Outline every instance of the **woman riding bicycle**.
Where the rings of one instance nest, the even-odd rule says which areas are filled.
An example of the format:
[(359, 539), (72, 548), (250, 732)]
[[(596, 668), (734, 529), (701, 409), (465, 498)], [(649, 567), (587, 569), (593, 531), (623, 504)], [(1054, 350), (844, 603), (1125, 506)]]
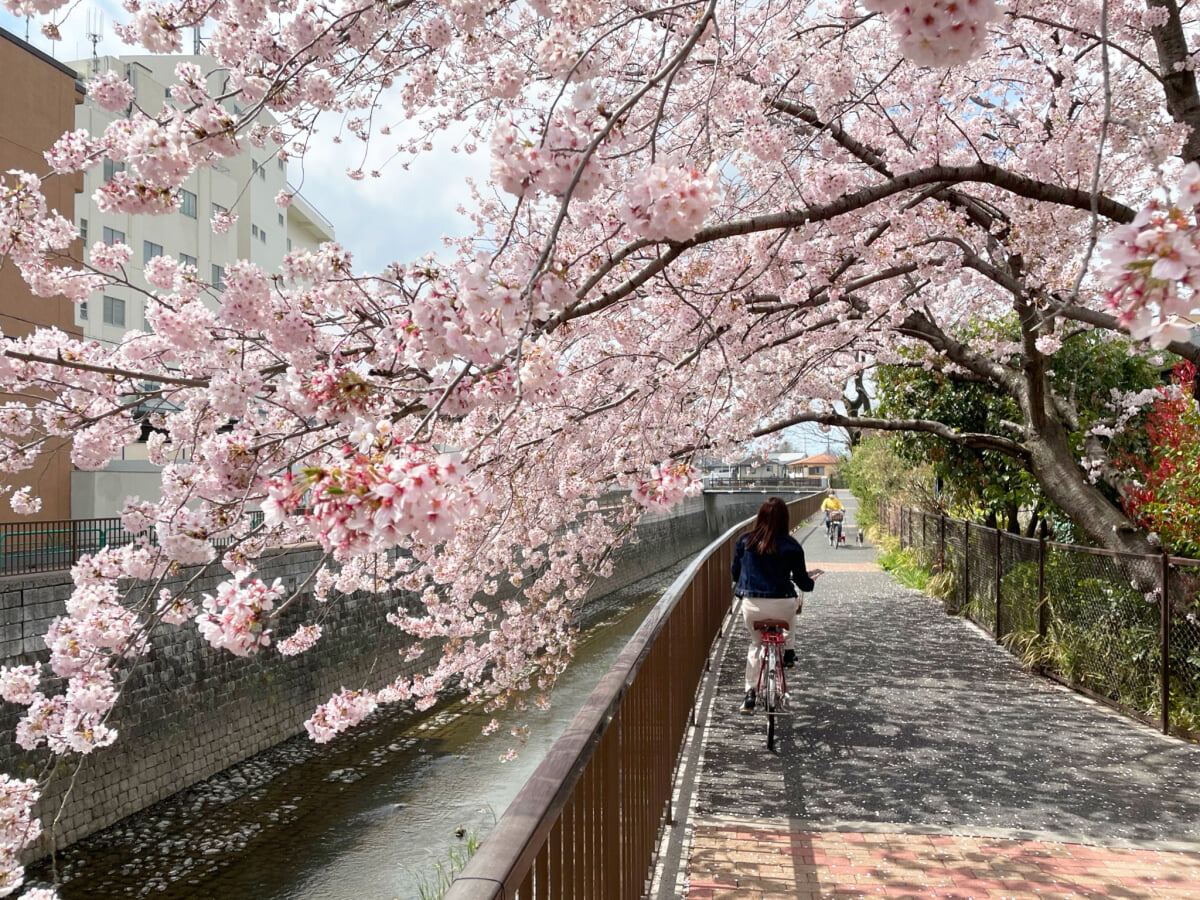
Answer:
[(795, 590), (812, 591), (820, 570), (806, 570), (804, 553), (800, 545), (790, 534), (789, 510), (783, 500), (771, 497), (760, 507), (753, 529), (737, 541), (731, 567), (735, 595), (742, 599), (743, 617), (750, 635), (745, 678), (745, 699), (742, 710), (748, 713), (754, 711), (759, 662), (758, 657), (759, 637), (754, 628), (754, 622), (761, 619), (781, 619), (789, 623), (784, 649), (784, 666), (791, 668), (795, 660), (795, 624), (802, 602)]
[(828, 533), (831, 520), (831, 513), (837, 511), (844, 511), (844, 507), (838, 499), (834, 489), (829, 488), (825, 499), (822, 503), (821, 509), (824, 516), (824, 525)]

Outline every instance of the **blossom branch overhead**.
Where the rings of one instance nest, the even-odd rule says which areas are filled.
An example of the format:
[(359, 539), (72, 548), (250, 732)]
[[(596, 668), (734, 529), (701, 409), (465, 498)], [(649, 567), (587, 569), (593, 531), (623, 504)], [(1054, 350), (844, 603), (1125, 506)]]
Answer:
[[(696, 454), (732, 457), (789, 422), (921, 431), (1013, 456), (1113, 549), (1138, 549), (1139, 533), (1091, 482), (1050, 374), (1080, 330), (1182, 351), (1199, 299), (1200, 98), (1195, 88), (1194, 11), (1171, 0), (1088, 0), (1051, 11), (1028, 0), (888, 0), (616, 6), (588, 0), (190, 3), (128, 3), (118, 33), (151, 53), (179, 53), (186, 29), (201, 27), (207, 57), (181, 57), (162, 108), (132, 108), (97, 135), (74, 130), (48, 149), (45, 171), (0, 175), (0, 259), (19, 270), (35, 295), (82, 303), (117, 284), (139, 299), (150, 327), (107, 347), (48, 330), (2, 341), (0, 459), (15, 511), (36, 515), (38, 499), (24, 477), (46, 440), (66, 439), (75, 466), (94, 471), (138, 441), (163, 474), (157, 497), (128, 499), (121, 515), (136, 541), (80, 560), (69, 610), (51, 629), (45, 665), (0, 671), (0, 694), (27, 708), (19, 739), (66, 756), (96, 751), (119, 737), (106, 725), (121, 679), (166, 628), (196, 628), (211, 645), (239, 655), (321, 653), (320, 620), (277, 634), (285, 592), (260, 578), (257, 561), (270, 548), (311, 541), (326, 552), (304, 584), (321, 602), (370, 591), (428, 655), (418, 676), (347, 687), (313, 714), (309, 733), (328, 741), (387, 702), (428, 706), (453, 685), (490, 707), (541, 701), (574, 648), (574, 611), (644, 512), (665, 510), (699, 490)], [(363, 178), (375, 149), (402, 166), (427, 152), (432, 136), (455, 129), (460, 149), (488, 156), (490, 179), (472, 187), (474, 234), (441, 254), (364, 274), (340, 245), (288, 252), (279, 271), (233, 261), (219, 290), (170, 257), (152, 260), (134, 285), (129, 246), (96, 244), (72, 263), (76, 226), (45, 203), (44, 182), (119, 162), (125, 169), (97, 192), (100, 208), (148, 217), (175, 214), (190, 178), (252, 148), (303, 164), (316, 126), (336, 130), (349, 179)], [(881, 362), (958, 372), (1008, 396), (1020, 411), (1019, 434), (963, 433), (935, 420), (842, 416), (843, 390)], [(88, 83), (93, 102), (124, 111), (136, 92), (112, 72)], [(164, 590), (162, 579), (181, 569), (225, 573), (215, 591)], [(1, 897), (18, 889), (21, 837), (0, 842)], [(23, 822), (37, 786), (14, 782), (0, 799)], [(14, 15), (62, 15), (57, 0), (0, 0)], [(131, 581), (158, 586), (149, 600), (120, 590)], [(980, 322), (1015, 323), (1005, 339)], [(1097, 234), (1096, 261), (1079, 252)]]

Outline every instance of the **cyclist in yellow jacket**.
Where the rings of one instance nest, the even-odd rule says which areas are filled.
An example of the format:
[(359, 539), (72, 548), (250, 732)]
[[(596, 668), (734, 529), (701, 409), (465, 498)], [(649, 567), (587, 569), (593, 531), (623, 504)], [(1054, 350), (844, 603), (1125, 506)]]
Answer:
[(824, 524), (828, 532), (830, 522), (830, 513), (834, 511), (843, 511), (844, 507), (837, 497), (834, 489), (830, 488), (827, 496), (821, 505), (821, 509), (824, 515)]

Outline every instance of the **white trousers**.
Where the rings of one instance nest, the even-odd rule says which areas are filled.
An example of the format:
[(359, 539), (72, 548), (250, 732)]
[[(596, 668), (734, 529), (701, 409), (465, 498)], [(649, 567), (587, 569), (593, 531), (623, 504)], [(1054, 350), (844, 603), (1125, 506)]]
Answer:
[(784, 649), (795, 649), (795, 634), (799, 608), (802, 603), (800, 597), (776, 598), (762, 598), (744, 597), (742, 601), (742, 614), (749, 636), (749, 643), (745, 676), (745, 691), (756, 688), (761, 664), (758, 657), (760, 642), (759, 635), (753, 626), (754, 622), (765, 619), (779, 619), (789, 623), (788, 631), (784, 642)]

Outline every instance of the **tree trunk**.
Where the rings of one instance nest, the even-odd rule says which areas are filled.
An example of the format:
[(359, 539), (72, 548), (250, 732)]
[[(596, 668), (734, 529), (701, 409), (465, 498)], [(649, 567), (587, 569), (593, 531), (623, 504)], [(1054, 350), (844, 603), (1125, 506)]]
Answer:
[(1119, 552), (1154, 555), (1159, 549), (1151, 544), (1146, 533), (1139, 529), (1092, 484), (1087, 480), (1079, 466), (1064, 427), (1053, 414), (1047, 414), (1041, 429), (1029, 438), (1027, 445), (1031, 453), (1031, 469), (1043, 490), (1098, 547)]

